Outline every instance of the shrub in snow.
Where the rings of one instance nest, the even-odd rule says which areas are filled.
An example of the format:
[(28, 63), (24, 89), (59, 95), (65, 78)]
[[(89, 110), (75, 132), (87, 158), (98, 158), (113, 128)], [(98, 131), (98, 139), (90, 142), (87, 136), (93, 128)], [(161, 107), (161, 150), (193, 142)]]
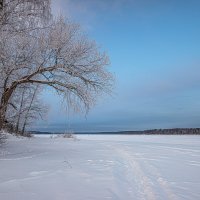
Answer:
[(65, 133), (64, 135), (63, 133), (63, 138), (71, 138), (76, 139), (76, 136), (72, 133)]

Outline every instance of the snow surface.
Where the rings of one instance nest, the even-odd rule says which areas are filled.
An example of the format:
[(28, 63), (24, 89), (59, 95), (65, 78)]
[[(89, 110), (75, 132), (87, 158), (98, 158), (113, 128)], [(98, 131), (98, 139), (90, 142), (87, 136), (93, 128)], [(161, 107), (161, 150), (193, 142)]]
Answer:
[(152, 136), (136, 135), (132, 136), (110, 135), (80, 135), (77, 140), (61, 138), (36, 137), (31, 139), (25, 138), (21, 138), (9, 137), (7, 143), (0, 147), (0, 200), (105, 200), (153, 200), (157, 199), (166, 200), (186, 199), (187, 200), (196, 200), (200, 199), (200, 136)]

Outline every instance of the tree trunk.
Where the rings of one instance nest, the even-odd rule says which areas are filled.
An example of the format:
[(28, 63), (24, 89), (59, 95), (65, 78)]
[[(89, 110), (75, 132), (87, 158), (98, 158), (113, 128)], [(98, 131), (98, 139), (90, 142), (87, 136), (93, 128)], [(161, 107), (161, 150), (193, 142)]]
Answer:
[(22, 109), (24, 102), (25, 88), (24, 86), (23, 90), (21, 100), (19, 111), (17, 118), (16, 129), (15, 130), (17, 134), (19, 130), (20, 118), (21, 120)]
[(0, 104), (0, 130), (4, 127), (6, 119), (6, 114), (9, 101), (12, 94), (16, 87), (10, 87), (9, 89), (7, 88), (2, 95), (1, 101)]
[(31, 101), (26, 114), (25, 117), (25, 118), (22, 130), (22, 134), (23, 136), (27, 125), (28, 117), (30, 110), (32, 106), (34, 100), (39, 87), (40, 86), (36, 86), (36, 87), (33, 94)]
[(3, 127), (4, 123), (4, 121), (3, 117), (0, 110), (0, 131)]
[(0, 106), (0, 130), (4, 127), (6, 119), (6, 117), (5, 119), (6, 115), (7, 105), (3, 104)]
[(0, 0), (0, 9), (4, 8), (3, 7), (3, 0)]

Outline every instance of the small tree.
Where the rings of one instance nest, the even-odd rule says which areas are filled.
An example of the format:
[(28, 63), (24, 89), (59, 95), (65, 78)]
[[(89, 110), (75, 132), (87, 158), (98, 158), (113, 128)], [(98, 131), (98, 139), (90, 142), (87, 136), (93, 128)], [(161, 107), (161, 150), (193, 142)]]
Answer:
[(21, 123), (22, 121), (21, 127), (21, 131), (20, 131), (23, 136), (28, 125), (29, 125), (34, 122), (33, 121), (38, 119), (40, 116), (41, 120), (47, 112), (47, 106), (46, 106), (40, 102), (38, 98), (40, 90), (40, 89), (39, 85), (37, 85), (32, 89), (30, 94), (31, 94), (30, 98), (28, 98), (28, 102), (26, 103), (27, 105), (25, 109), (24, 110), (24, 115), (22, 116)]
[(44, 119), (44, 117), (47, 113), (47, 107), (39, 98), (40, 95), (42, 91), (40, 86), (39, 85), (33, 86), (35, 85), (26, 85), (24, 86), (19, 88), (15, 91), (15, 95), (12, 95), (10, 102), (12, 102), (13, 107), (9, 104), (6, 116), (7, 121), (12, 124), (15, 131), (15, 132), (23, 135), (27, 127), (37, 119), (39, 118)]

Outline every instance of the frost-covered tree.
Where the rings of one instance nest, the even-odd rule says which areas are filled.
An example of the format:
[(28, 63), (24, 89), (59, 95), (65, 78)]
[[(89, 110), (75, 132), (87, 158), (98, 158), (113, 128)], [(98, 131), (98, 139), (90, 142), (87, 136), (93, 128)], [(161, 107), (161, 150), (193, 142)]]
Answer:
[(15, 91), (14, 95), (12, 95), (10, 102), (12, 102), (13, 107), (12, 105), (8, 106), (8, 108), (6, 116), (7, 121), (13, 125), (13, 128), (15, 132), (23, 135), (27, 127), (37, 120), (39, 118), (43, 119), (46, 115), (48, 110), (46, 105), (41, 101), (40, 97), (41, 91), (42, 93), (41, 87), (38, 86), (40, 85), (34, 85), (26, 84)]
[(21, 126), (20, 131), (23, 136), (24, 134), (26, 129), (33, 121), (38, 119), (38, 117), (44, 118), (43, 117), (45, 113), (46, 115), (47, 111), (47, 107), (39, 101), (38, 97), (39, 95), (39, 91), (40, 89), (39, 84), (32, 89), (30, 93), (30, 97), (27, 99), (26, 106), (24, 109), (23, 115), (21, 115)]
[[(13, 41), (19, 37), (21, 42), (23, 38), (31, 36), (32, 32), (39, 29), (44, 28), (48, 26), (48, 22), (52, 19), (51, 10), (51, 0), (0, 0), (0, 39), (1, 37), (0, 44), (0, 73), (1, 77), (0, 84), (0, 91), (1, 97), (10, 78), (9, 71), (10, 69), (14, 70), (14, 66), (6, 66), (4, 62), (5, 61), (5, 57), (9, 58), (9, 53), (5, 51), (5, 47), (12, 49), (13, 45), (9, 46), (11, 43), (5, 43), (6, 39), (7, 40)], [(6, 109), (7, 110), (12, 111), (12, 116), (16, 115), (18, 111), (17, 108), (20, 104), (20, 100), (16, 101), (20, 97), (21, 93), (19, 93), (20, 90), (18, 89), (15, 95), (14, 94), (15, 98), (11, 97)], [(0, 113), (2, 113), (2, 109), (5, 110), (5, 107), (0, 107)], [(5, 73), (8, 73), (7, 79), (5, 76)], [(9, 121), (4, 119), (4, 123)], [(10, 56), (14, 56), (11, 53)], [(27, 94), (24, 95), (27, 96)], [(19, 105), (16, 104), (19, 103)], [(1, 100), (2, 102), (2, 97)]]
[(107, 65), (109, 64), (109, 60), (105, 53), (101, 53), (94, 41), (90, 41), (82, 32), (79, 25), (73, 23), (69, 20), (65, 20), (61, 17), (56, 20), (51, 20), (46, 27), (37, 26), (38, 21), (33, 20), (32, 22), (37, 24), (30, 27), (37, 27), (37, 30), (33, 29), (27, 29), (26, 24), (26, 33), (17, 31), (14, 35), (9, 29), (5, 31), (0, 31), (0, 72), (1, 76), (0, 85), (0, 130), (3, 126), (3, 124), (6, 119), (6, 114), (9, 106), (14, 106), (11, 100), (13, 95), (17, 95), (17, 89), (26, 85), (39, 85), (51, 87), (60, 95), (62, 95), (68, 104), (73, 107), (79, 109), (85, 108), (86, 112), (94, 103), (98, 95), (103, 91), (109, 91), (112, 84), (112, 76), (107, 69)]

